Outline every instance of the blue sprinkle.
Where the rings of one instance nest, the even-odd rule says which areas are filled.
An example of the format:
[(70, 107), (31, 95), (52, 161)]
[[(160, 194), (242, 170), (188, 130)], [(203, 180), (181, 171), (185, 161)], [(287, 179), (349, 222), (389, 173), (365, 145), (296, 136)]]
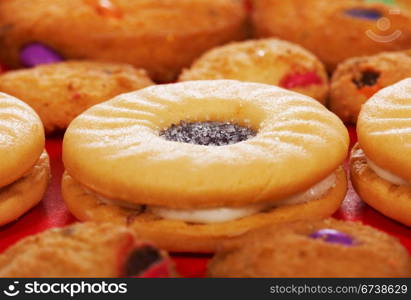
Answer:
[(350, 9), (345, 11), (345, 14), (351, 17), (363, 19), (372, 20), (378, 20), (383, 17), (383, 15), (380, 11), (373, 9), (353, 8), (355, 9)]

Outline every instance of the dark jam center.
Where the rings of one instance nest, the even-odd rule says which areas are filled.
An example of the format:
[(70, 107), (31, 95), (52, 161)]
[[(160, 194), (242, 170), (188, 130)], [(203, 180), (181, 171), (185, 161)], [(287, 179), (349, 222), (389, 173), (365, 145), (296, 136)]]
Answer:
[(369, 70), (370, 71), (366, 71), (362, 72), (359, 78), (354, 78), (353, 81), (359, 89), (364, 87), (367, 86), (374, 86), (377, 82), (380, 76), (380, 72), (379, 74), (378, 72)]
[(142, 273), (155, 263), (161, 260), (161, 256), (158, 250), (150, 246), (144, 246), (133, 251), (129, 256), (126, 262), (125, 267), (125, 276), (129, 277), (138, 275)]
[(250, 128), (227, 122), (193, 122), (189, 123), (181, 121), (180, 124), (174, 124), (169, 128), (161, 132), (160, 136), (164, 137), (166, 140), (208, 146), (221, 146), (233, 144), (246, 140), (255, 136), (256, 132)]

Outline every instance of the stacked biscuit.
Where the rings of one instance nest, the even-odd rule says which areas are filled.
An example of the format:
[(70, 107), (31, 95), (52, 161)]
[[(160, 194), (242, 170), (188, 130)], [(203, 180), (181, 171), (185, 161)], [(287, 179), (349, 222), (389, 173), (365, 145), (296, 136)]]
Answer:
[[(392, 1), (260, 0), (248, 2), (237, 0), (144, 0), (140, 1), (110, 0), (37, 1), (11, 0), (0, 2), (0, 59), (12, 69), (0, 76), (0, 153), (5, 158), (0, 163), (0, 226), (14, 221), (42, 200), (49, 178), (49, 163), (44, 147), (44, 135), (59, 135), (64, 131), (62, 194), (67, 208), (82, 224), (44, 232), (20, 241), (0, 256), (0, 276), (119, 277), (177, 276), (164, 249), (175, 252), (216, 253), (207, 274), (214, 277), (402, 277), (411, 275), (411, 257), (397, 240), (367, 226), (329, 219), (339, 209), (347, 191), (348, 181), (344, 167), (349, 151), (349, 136), (345, 123), (358, 123), (358, 144), (353, 149), (350, 162), (353, 185), (363, 200), (385, 215), (411, 227), (409, 146), (411, 94), (409, 75), (411, 36), (411, 11), (406, 3)], [(47, 262), (38, 260), (49, 253)], [(307, 261), (316, 263), (307, 269)]]

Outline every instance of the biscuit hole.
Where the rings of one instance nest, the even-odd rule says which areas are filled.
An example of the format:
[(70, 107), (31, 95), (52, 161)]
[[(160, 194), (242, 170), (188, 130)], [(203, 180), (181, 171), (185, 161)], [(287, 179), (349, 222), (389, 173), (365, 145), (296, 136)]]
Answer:
[(352, 82), (356, 85), (358, 89), (360, 89), (367, 86), (373, 86), (377, 83), (379, 78), (380, 78), (380, 73), (376, 71), (372, 70), (368, 70), (361, 72), (359, 75), (354, 78), (353, 78)]
[(125, 265), (125, 276), (130, 277), (139, 275), (145, 271), (151, 266), (155, 263), (161, 261), (161, 256), (158, 250), (151, 246), (143, 246), (145, 247), (138, 248), (131, 252), (131, 253), (127, 259)]
[(178, 124), (173, 124), (167, 129), (160, 132), (160, 136), (169, 141), (172, 141), (207, 146), (221, 146), (235, 144), (249, 139), (255, 136), (257, 132), (251, 128), (228, 122), (186, 122), (182, 121)]

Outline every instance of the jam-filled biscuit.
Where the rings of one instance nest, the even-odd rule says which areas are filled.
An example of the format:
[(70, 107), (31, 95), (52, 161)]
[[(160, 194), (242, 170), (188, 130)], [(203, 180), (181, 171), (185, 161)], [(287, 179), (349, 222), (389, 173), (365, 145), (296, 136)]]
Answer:
[(341, 166), (348, 152), (348, 137), (346, 128), (338, 118), (315, 100), (306, 96), (268, 85), (227, 80), (195, 81), (149, 87), (133, 93), (125, 94), (91, 108), (73, 121), (66, 132), (63, 144), (63, 158), (66, 169), (62, 184), (63, 197), (70, 211), (81, 220), (110, 221), (129, 225), (141, 236), (162, 248), (174, 251), (212, 252), (220, 241), (263, 225), (290, 220), (326, 217), (336, 211), (346, 192), (346, 178)]
[(376, 54), (380, 52), (402, 50), (411, 48), (411, 12), (408, 7), (394, 1), (390, 4), (381, 0), (372, 1), (366, 0), (350, 0), (340, 1), (318, 0), (253, 0), (254, 7), (253, 16), (254, 31), (257, 37), (276, 37), (292, 41), (303, 46), (318, 56), (320, 60), (326, 64), (329, 71), (334, 70), (337, 64), (348, 58), (353, 57)]
[(278, 86), (298, 92), (312, 97), (323, 103), (324, 103), (327, 96), (328, 88), (328, 76), (322, 63), (310, 52), (295, 44), (280, 40), (274, 39), (261, 39), (234, 43), (216, 48), (211, 50), (195, 61), (191, 68), (184, 71), (180, 77), (180, 81), (195, 80), (206, 80), (229, 79), (270, 84)]
[(22, 100), (31, 106), (39, 115), (48, 134), (58, 130), (66, 129), (69, 123), (79, 114), (93, 105), (110, 99), (119, 94), (140, 89), (153, 84), (144, 71), (125, 64), (102, 63), (89, 61), (70, 61), (61, 63), (42, 65), (34, 68), (8, 72), (0, 76), (0, 91), (10, 94)]
[(411, 51), (405, 51), (403, 52), (385, 52), (374, 56), (353, 58), (341, 63), (333, 75), (330, 92), (330, 108), (335, 113), (345, 122), (350, 123), (356, 123), (360, 111), (363, 104), (378, 91), (411, 76)]
[(118, 226), (107, 224), (83, 223), (60, 228), (50, 229), (38, 234), (24, 238), (0, 255), (0, 277), (164, 277), (175, 276), (174, 267), (165, 251), (161, 251), (150, 244), (137, 239), (134, 233), (124, 226)]
[(224, 243), (210, 262), (208, 268), (208, 276), (215, 277), (409, 277), (411, 273), (411, 258), (406, 250), (396, 238), (368, 226), (353, 222), (346, 222), (329, 219), (320, 221), (287, 223), (255, 230), (245, 235)]
[(44, 148), (45, 144), (44, 131), (41, 121), (37, 115), (28, 105), (17, 99), (6, 94), (0, 93), (0, 207), (0, 226), (13, 221), (22, 215), (34, 206), (42, 199), (48, 184), (50, 171), (48, 156)]
[(398, 83), (382, 90), (376, 94), (364, 105), (358, 118), (357, 129), (359, 145), (353, 149), (351, 160), (351, 171), (353, 184), (356, 190), (363, 200), (383, 214), (406, 225), (411, 226), (411, 165), (410, 161), (411, 151), (411, 79), (406, 79)]
[(141, 0), (137, 1), (121, 0), (35, 0), (10, 0), (0, 2), (0, 59), (8, 63), (13, 67), (32, 64), (34, 58), (27, 58), (27, 53), (40, 44), (54, 53), (50, 61), (60, 58), (75, 59), (94, 59), (127, 63), (146, 69), (154, 80), (163, 82), (175, 80), (183, 67), (189, 66), (194, 59), (210, 48), (230, 41), (244, 38), (247, 33), (246, 11), (242, 0)]

